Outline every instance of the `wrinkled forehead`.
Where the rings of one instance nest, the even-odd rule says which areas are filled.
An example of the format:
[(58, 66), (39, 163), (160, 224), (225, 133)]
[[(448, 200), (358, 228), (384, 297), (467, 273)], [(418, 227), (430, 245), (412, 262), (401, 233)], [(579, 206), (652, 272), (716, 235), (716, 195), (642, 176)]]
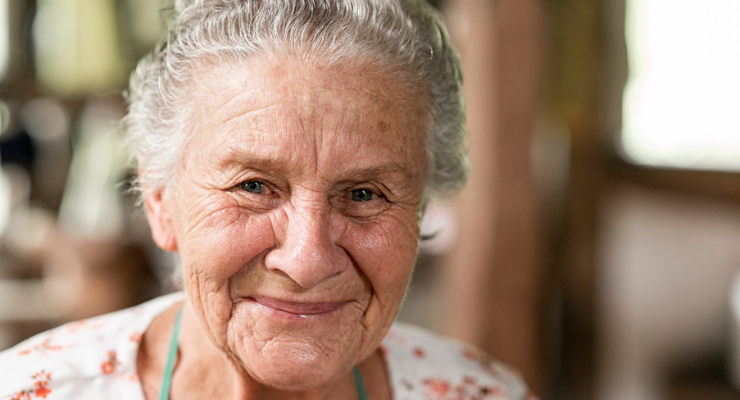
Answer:
[[(406, 122), (420, 125), (425, 133), (428, 125), (429, 103), (427, 92), (407, 74), (384, 66), (379, 63), (360, 59), (341, 64), (320, 62), (315, 60), (307, 62), (301, 58), (282, 55), (266, 54), (252, 57), (239, 59), (201, 62), (195, 68), (187, 101), (192, 109), (190, 125), (196, 125), (199, 119), (215, 120), (213, 113), (219, 113), (221, 117), (218, 121), (224, 123), (234, 116), (229, 114), (235, 109), (258, 110), (264, 107), (295, 108), (294, 112), (319, 113), (340, 105), (349, 110), (366, 108), (369, 115), (374, 111), (389, 113), (386, 117), (394, 117), (401, 112)], [(377, 123), (383, 123), (383, 118), (377, 118)]]
[(224, 147), (234, 147), (238, 142), (257, 143), (264, 147), (273, 147), (277, 153), (293, 147), (324, 149), (345, 146), (354, 146), (355, 154), (338, 153), (334, 155), (351, 158), (369, 148), (410, 163), (409, 167), (417, 171), (426, 160), (425, 151), (428, 109), (428, 99), (414, 86), (372, 63), (356, 63), (349, 65), (306, 63), (294, 58), (274, 57), (263, 57), (227, 62), (202, 63), (195, 72), (189, 99), (191, 126), (195, 131), (195, 142), (188, 146), (190, 152), (204, 150), (205, 141), (214, 141)]
[[(365, 90), (368, 85), (384, 85), (383, 94), (392, 96), (402, 102), (417, 102), (422, 100), (427, 112), (429, 107), (429, 98), (428, 87), (409, 66), (381, 61), (383, 57), (359, 54), (353, 56), (341, 57), (324, 56), (321, 52), (314, 54), (295, 52), (288, 53), (269, 50), (262, 50), (255, 54), (229, 57), (212, 57), (195, 62), (192, 69), (193, 85), (216, 87), (227, 82), (233, 89), (233, 84), (249, 82), (277, 85), (286, 90), (293, 90), (308, 82), (316, 84), (311, 90), (318, 90), (322, 87), (348, 90)], [(365, 95), (373, 95), (367, 90)]]

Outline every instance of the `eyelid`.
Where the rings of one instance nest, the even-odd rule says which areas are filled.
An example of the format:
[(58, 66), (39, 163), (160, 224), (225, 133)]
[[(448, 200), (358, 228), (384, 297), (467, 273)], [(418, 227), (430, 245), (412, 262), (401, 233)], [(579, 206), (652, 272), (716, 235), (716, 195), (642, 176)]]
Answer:
[(370, 183), (357, 186), (357, 189), (365, 189), (370, 190), (378, 196), (387, 199), (390, 194), (390, 190), (386, 186), (379, 183), (374, 182), (370, 182)]

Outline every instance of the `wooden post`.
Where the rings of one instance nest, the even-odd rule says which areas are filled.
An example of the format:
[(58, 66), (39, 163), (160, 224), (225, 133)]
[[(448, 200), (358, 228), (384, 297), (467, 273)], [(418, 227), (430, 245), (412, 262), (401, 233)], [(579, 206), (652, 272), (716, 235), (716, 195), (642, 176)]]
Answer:
[(457, 246), (445, 261), (442, 273), (444, 314), (443, 329), (445, 333), (482, 347), (495, 357), (519, 369), (535, 392), (542, 393), (544, 385), (542, 343), (542, 304), (543, 270), (541, 256), (541, 225), (530, 153), (536, 115), (539, 110), (542, 72), (544, 15), (540, 0), (452, 0), (447, 3), (446, 14), (452, 35), (462, 55), (468, 108), (469, 147), (473, 170), (469, 183), (455, 204), (459, 216), (460, 232)]

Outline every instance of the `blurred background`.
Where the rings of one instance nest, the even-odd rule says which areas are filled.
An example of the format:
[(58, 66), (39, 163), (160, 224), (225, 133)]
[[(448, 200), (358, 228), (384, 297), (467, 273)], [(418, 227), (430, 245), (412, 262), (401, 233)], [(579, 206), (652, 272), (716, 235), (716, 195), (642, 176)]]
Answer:
[[(517, 368), (544, 399), (740, 399), (740, 170), (740, 2), (732, 0), (437, 0), (464, 61), (473, 172), (469, 185), (453, 204), (434, 204), (426, 214), (422, 229), (437, 236), (425, 242), (400, 318), (470, 342)], [(134, 65), (162, 35), (168, 0), (0, 0), (0, 350), (60, 323), (123, 308), (176, 289), (171, 280), (173, 257), (155, 249), (144, 216), (127, 189), (132, 174), (116, 123), (126, 110), (121, 92)]]

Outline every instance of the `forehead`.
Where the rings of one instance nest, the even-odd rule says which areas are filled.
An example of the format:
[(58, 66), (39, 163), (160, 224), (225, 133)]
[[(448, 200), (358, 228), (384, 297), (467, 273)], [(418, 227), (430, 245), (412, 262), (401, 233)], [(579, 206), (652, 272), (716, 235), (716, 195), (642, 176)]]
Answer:
[(235, 62), (203, 64), (196, 71), (191, 99), (192, 125), (196, 131), (191, 150), (207, 149), (210, 145), (217, 144), (215, 152), (232, 154), (261, 152), (268, 153), (271, 158), (297, 154), (287, 150), (298, 148), (303, 150), (298, 156), (320, 158), (320, 153), (331, 152), (331, 162), (338, 164), (345, 161), (362, 162), (367, 152), (372, 159), (383, 155), (387, 158), (405, 164), (410, 169), (423, 168), (425, 161), (424, 147), (427, 121), (427, 100), (423, 93), (396, 76), (384, 73), (382, 68), (369, 64), (356, 63), (352, 65), (327, 66), (302, 63), (294, 59), (262, 57)]
[[(193, 98), (195, 102), (206, 100), (208, 108), (225, 115), (234, 109), (255, 108), (270, 102), (280, 101), (279, 105), (285, 107), (304, 106), (302, 111), (306, 111), (306, 106), (341, 104), (349, 108), (365, 107), (369, 113), (385, 108), (414, 113), (406, 120), (424, 123), (424, 118), (420, 114), (425, 114), (427, 109), (426, 93), (397, 72), (392, 73), (377, 63), (348, 62), (343, 64), (327, 65), (316, 62), (307, 62), (288, 56), (274, 56), (267, 55), (241, 59), (237, 61), (200, 64), (195, 71)], [(312, 104), (310, 100), (320, 100)]]

